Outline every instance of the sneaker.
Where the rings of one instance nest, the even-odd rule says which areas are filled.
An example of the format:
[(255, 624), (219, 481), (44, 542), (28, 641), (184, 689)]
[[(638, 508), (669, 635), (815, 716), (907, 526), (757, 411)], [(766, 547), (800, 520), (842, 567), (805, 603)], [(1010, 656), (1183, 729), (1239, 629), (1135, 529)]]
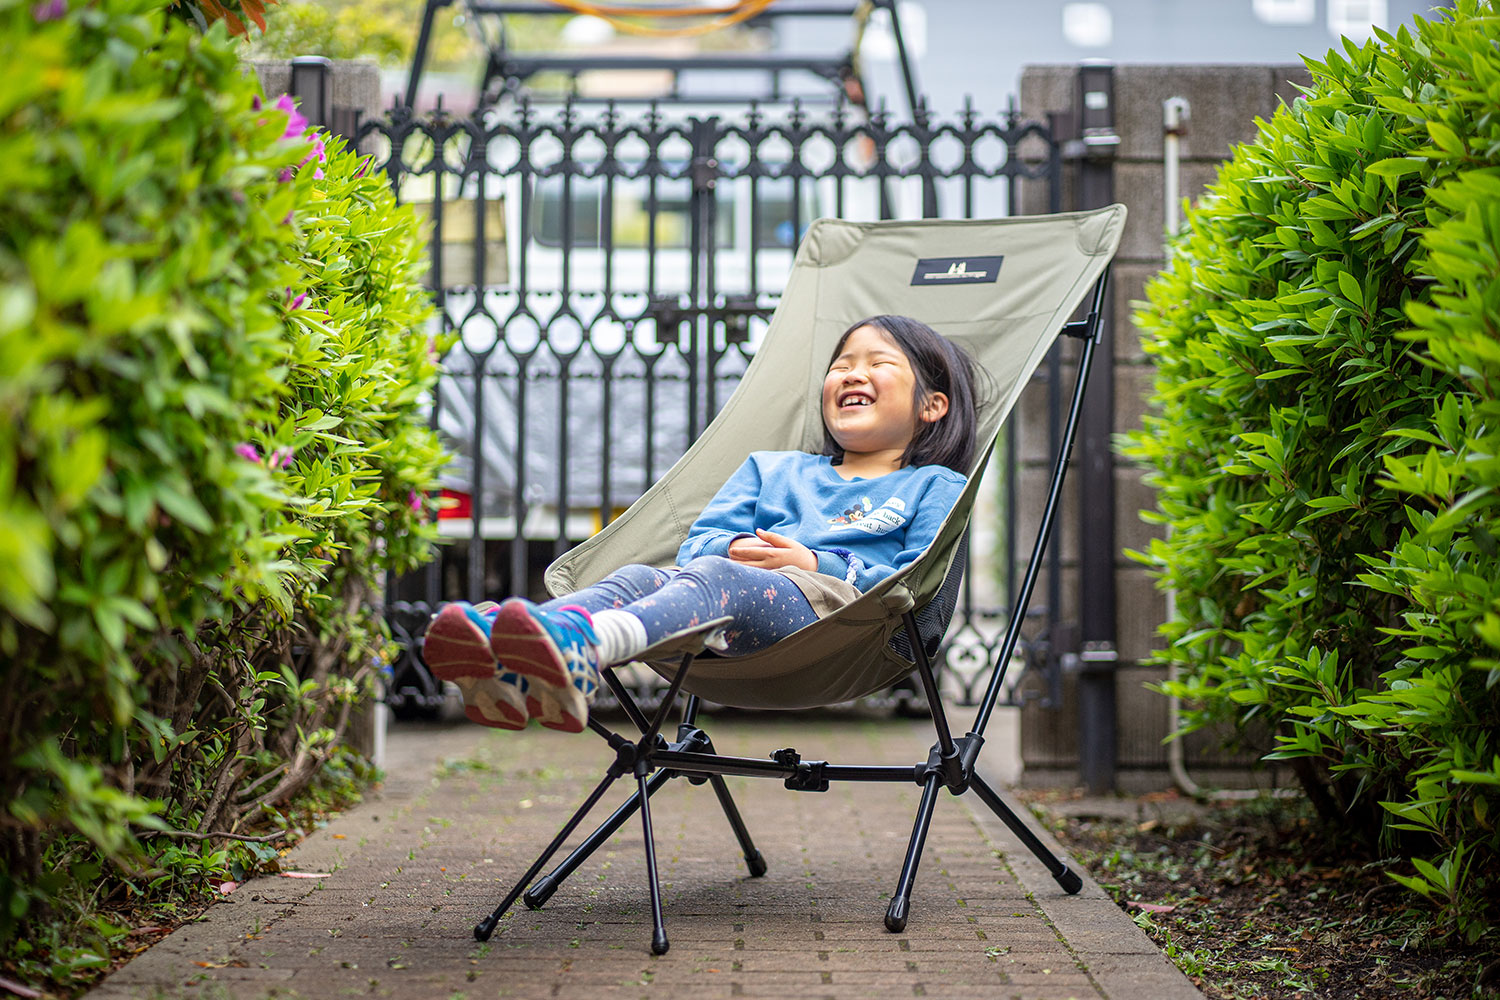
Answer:
[(471, 606), (463, 601), (445, 605), (435, 617), (424, 639), (422, 655), (435, 677), (454, 683), (462, 693), (465, 715), (472, 721), (489, 727), (517, 730), (524, 728), (529, 718), (526, 680), (513, 672), (499, 672), (489, 645), (489, 632), (497, 604), (486, 602)]
[(587, 707), (597, 689), (599, 668), (596, 637), (588, 613), (581, 608), (564, 607), (546, 613), (524, 599), (514, 598), (499, 606), (489, 637), (491, 651), (504, 668), (520, 674), (530, 682), (527, 694), (528, 709), (544, 727), (578, 733), (587, 725)]
[(484, 679), (494, 676), (496, 661), (490, 647), (490, 628), (493, 615), (486, 615), (480, 608), (463, 602), (454, 602), (444, 606), (430, 624), (423, 642), (422, 656), (434, 675), (443, 680)]
[(530, 701), (527, 695), (528, 681), (516, 673), (493, 671), (490, 677), (482, 679), (463, 677), (454, 680), (463, 695), (465, 716), (472, 721), (485, 726), (510, 730), (519, 730), (525, 727), (531, 715), (528, 709)]

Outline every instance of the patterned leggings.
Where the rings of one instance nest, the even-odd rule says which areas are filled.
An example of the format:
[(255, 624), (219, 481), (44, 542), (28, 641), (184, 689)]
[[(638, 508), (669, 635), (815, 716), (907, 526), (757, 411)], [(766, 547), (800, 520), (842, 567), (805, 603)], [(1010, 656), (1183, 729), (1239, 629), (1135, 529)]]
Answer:
[(797, 585), (784, 574), (740, 564), (720, 555), (696, 558), (681, 568), (663, 570), (643, 565), (628, 565), (578, 592), (541, 604), (543, 611), (574, 604), (590, 611), (621, 608), (643, 621), (650, 644), (674, 632), (712, 618), (728, 616), (735, 620), (726, 630), (729, 655), (743, 655), (764, 649), (818, 618)]

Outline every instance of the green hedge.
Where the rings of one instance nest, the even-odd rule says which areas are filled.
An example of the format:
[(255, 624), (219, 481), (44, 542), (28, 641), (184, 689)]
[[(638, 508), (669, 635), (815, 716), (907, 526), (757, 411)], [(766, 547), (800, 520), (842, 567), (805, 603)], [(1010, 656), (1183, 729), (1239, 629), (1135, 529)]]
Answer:
[(221, 24), (204, 34), (165, 15), (159, 0), (98, 0), (88, 5), (0, 2), (0, 53), (9, 77), (0, 98), (0, 510), (0, 940), (26, 974), (60, 980), (94, 964), (119, 928), (81, 921), (78, 932), (39, 936), (41, 923), (84, 914), (100, 900), (180, 898), (276, 854), (272, 848), (205, 836), (289, 823), (285, 805), (319, 778), (388, 652), (369, 600), (384, 572), (420, 563), (435, 536), (426, 499), (444, 457), (421, 412), (442, 345), (429, 342), (415, 219), (342, 143), (304, 135), (295, 115), (263, 101)]
[(1249, 733), (1268, 725), (1276, 741), (1267, 756), (1290, 760), (1325, 817), (1408, 859), (1392, 876), (1442, 905), (1446, 925), (1475, 938), (1492, 922), (1500, 844), (1495, 825), (1500, 805), (1500, 541), (1500, 266), (1500, 21), (1492, 4), (1463, 0), (1439, 19), (1310, 61), (1313, 88), (1261, 126), (1259, 140), (1239, 148), (1195, 208), (1136, 320), (1159, 370), (1150, 415), (1125, 449), (1147, 465), (1159, 507), (1146, 515), (1171, 529), (1145, 556), (1177, 596), (1166, 659), (1181, 665), (1182, 681), (1168, 688), (1189, 701), (1189, 728), (1228, 720)]

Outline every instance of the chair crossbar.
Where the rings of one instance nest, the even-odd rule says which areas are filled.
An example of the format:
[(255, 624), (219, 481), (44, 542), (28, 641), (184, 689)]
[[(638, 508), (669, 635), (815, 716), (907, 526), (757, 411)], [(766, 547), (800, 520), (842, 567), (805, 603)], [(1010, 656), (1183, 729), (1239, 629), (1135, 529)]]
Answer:
[[(668, 741), (659, 734), (695, 658), (686, 654), (656, 715), (649, 721), (624, 684), (611, 684), (629, 718), (641, 732), (637, 739), (627, 738), (592, 717), (587, 725), (617, 753), (604, 778), (497, 907), (473, 929), (476, 940), (488, 941), (504, 915), (520, 899), (529, 909), (540, 909), (578, 868), (638, 812), (641, 818), (652, 918), (651, 952), (662, 955), (671, 947), (666, 933), (650, 807), (651, 798), (673, 778), (686, 777), (691, 784), (710, 784), (742, 850), (750, 877), (761, 877), (768, 864), (755, 845), (723, 777), (778, 778), (792, 791), (825, 792), (834, 781), (916, 783), (924, 789), (898, 882), (883, 922), (893, 933), (905, 929), (916, 874), (939, 792), (944, 787), (957, 796), (971, 790), (1010, 827), (1050, 870), (1066, 892), (1076, 893), (1082, 883), (1026, 826), (975, 770), (983, 738), (974, 732), (955, 740), (948, 731), (931, 666), (917, 637), (916, 619), (908, 612), (902, 625), (908, 630), (938, 737), (926, 759), (910, 766), (833, 764), (818, 760), (804, 760), (795, 749), (783, 748), (763, 759), (719, 754), (705, 731), (696, 724), (701, 702), (696, 696), (687, 696), (675, 740)], [(546, 875), (540, 873), (615, 780), (628, 774), (636, 778), (636, 791)]]

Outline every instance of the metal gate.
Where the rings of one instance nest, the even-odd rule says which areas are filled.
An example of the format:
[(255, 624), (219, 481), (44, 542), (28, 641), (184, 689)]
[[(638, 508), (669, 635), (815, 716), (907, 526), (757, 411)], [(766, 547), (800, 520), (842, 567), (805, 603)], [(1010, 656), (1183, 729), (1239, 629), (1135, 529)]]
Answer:
[[(431, 565), (389, 587), (389, 621), (407, 650), (396, 666), (389, 699), (398, 712), (427, 709), (441, 702), (441, 691), (419, 660), (415, 640), (440, 601), (539, 592), (544, 565), (616, 517), (682, 454), (731, 393), (762, 338), (802, 233), (813, 219), (978, 218), (1011, 214), (1023, 183), (1044, 185), (1053, 211), (1059, 207), (1061, 151), (1047, 127), (1011, 113), (986, 121), (970, 107), (949, 121), (918, 113), (913, 122), (841, 109), (674, 116), (655, 107), (627, 116), (612, 105), (536, 108), (523, 103), (459, 118), (441, 113), (418, 117), (400, 107), (361, 128), (400, 195), (427, 218), (436, 326), (459, 335), (432, 403), (432, 421), (459, 456), (443, 477), (449, 504), (440, 525), (451, 542)], [(1005, 566), (994, 581), (967, 573), (964, 597), (939, 660), (955, 697), (971, 702), (981, 690), (1016, 587), (1014, 429), (999, 453), (1001, 529), (983, 564)], [(1054, 361), (1030, 392), (1050, 391), (1058, 370)], [(1055, 593), (1034, 611), (1056, 627)]]

